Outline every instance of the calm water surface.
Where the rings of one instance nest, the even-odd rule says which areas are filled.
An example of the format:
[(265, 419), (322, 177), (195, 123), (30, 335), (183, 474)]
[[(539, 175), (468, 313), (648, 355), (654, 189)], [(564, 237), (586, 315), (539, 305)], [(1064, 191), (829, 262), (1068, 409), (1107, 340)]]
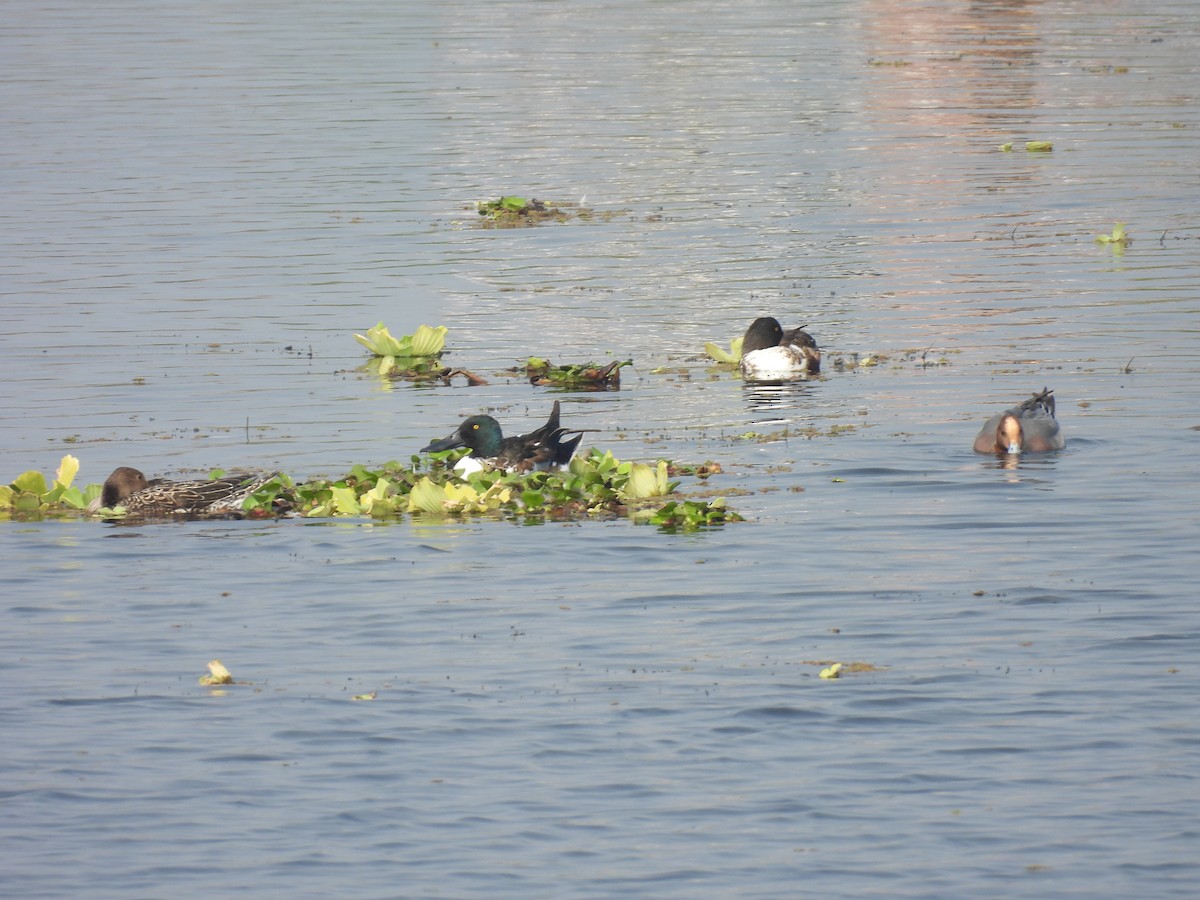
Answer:
[[(621, 521), (564, 525), (286, 520), (117, 527), (90, 522), (1, 523), (0, 894), (16, 897), (312, 896), (1193, 897), (1200, 879), (1200, 619), (1196, 613), (1200, 232), (1196, 222), (1200, 17), (1191, 3), (953, 2), (514, 3), (9, 5), (1, 34), (0, 166), (7, 200), (0, 216), (0, 441), (8, 476), (77, 454), (88, 482), (125, 463), (167, 476), (222, 467), (282, 468), (300, 478), (406, 457), (468, 414), (489, 409), (512, 431), (543, 420), (553, 397), (499, 372), (526, 356), (634, 359), (619, 393), (562, 395), (564, 419), (622, 458), (721, 462), (712, 484), (749, 521), (707, 533), (671, 536)], [(824, 378), (771, 391), (710, 371), (698, 353), (706, 339), (726, 343), (760, 312), (809, 326), (827, 352)], [(385, 386), (355, 370), (364, 359), (350, 335), (383, 320), (398, 334), (424, 322), (449, 326), (450, 361), (488, 376), (485, 388)], [(1005, 464), (969, 452), (980, 422), (1046, 384), (1055, 390), (1069, 446), (1060, 455)], [(593, 220), (514, 231), (480, 230), (470, 204), (509, 192), (595, 208)], [(196, 683), (209, 659), (221, 658), (240, 684), (210, 691)], [(1135, 237), (1123, 252), (1093, 241), (1121, 220)], [(816, 676), (832, 660), (875, 667), (831, 682)], [(1053, 153), (1026, 153), (1026, 140), (1052, 140)]]

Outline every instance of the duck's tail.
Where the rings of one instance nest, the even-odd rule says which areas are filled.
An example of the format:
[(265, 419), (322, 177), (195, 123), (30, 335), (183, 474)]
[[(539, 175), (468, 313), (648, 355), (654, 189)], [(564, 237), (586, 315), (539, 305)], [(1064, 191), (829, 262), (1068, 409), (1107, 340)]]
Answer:
[(1055, 401), (1052, 390), (1044, 387), (1042, 392), (1035, 394), (1021, 405), (1021, 410), (1035, 410), (1040, 409), (1052, 417), (1055, 417)]

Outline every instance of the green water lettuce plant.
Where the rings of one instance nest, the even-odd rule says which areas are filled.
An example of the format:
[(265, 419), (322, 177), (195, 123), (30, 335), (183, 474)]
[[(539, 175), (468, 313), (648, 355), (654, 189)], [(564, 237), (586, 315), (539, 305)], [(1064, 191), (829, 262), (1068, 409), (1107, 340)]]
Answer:
[(90, 485), (84, 489), (74, 487), (73, 483), (80, 467), (79, 459), (69, 454), (62, 458), (52, 483), (48, 484), (42, 473), (37, 471), (28, 471), (18, 476), (8, 485), (0, 486), (0, 515), (6, 511), (29, 514), (59, 514), (75, 510), (83, 510), (101, 491), (101, 485)]
[(1132, 240), (1126, 228), (1126, 223), (1122, 222), (1116, 222), (1111, 232), (1107, 234), (1101, 234), (1094, 239), (1098, 243), (1122, 248), (1127, 246)]
[(373, 358), (368, 364), (369, 368), (381, 375), (387, 375), (394, 370), (410, 370), (417, 373), (440, 370), (437, 360), (443, 351), (448, 330), (445, 326), (430, 327), (422, 323), (413, 334), (395, 338), (383, 323), (379, 322), (364, 335), (355, 333), (354, 338), (371, 352)]
[[(566, 468), (558, 471), (521, 474), (486, 469), (464, 477), (452, 466), (467, 450), (457, 450), (412, 457), (409, 465), (393, 461), (375, 469), (355, 464), (345, 476), (333, 480), (317, 479), (298, 483), (284, 473), (274, 478), (245, 500), (241, 514), (251, 518), (268, 518), (284, 513), (311, 518), (336, 517), (368, 517), (385, 520), (409, 515), (419, 517), (481, 516), (530, 522), (625, 517), (669, 531), (709, 527), (740, 520), (740, 516), (726, 509), (723, 497), (712, 500), (681, 500), (675, 497), (679, 482), (670, 478), (673, 473), (720, 472), (719, 467), (707, 462), (703, 467), (672, 466), (663, 459), (652, 464), (618, 460), (611, 452), (592, 449), (586, 454), (577, 454)], [(35, 518), (83, 514), (88, 503), (100, 495), (101, 485), (89, 485), (85, 491), (71, 486), (79, 465), (73, 457), (65, 457), (52, 486), (39, 472), (27, 472), (0, 489), (0, 516)], [(121, 518), (110, 512), (101, 512), (105, 519)]]
[(705, 342), (705, 353), (712, 359), (718, 363), (726, 365), (736, 365), (740, 362), (742, 355), (743, 336), (739, 336), (730, 342), (730, 349), (726, 351), (714, 342)]

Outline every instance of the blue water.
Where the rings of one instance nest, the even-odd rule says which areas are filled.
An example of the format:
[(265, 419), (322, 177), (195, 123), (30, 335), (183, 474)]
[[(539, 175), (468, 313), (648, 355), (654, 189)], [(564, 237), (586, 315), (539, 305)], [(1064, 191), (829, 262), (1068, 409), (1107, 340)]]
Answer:
[[(75, 453), (89, 482), (124, 463), (164, 476), (245, 467), (324, 477), (410, 455), (469, 414), (488, 409), (512, 432), (539, 425), (557, 396), (565, 420), (623, 459), (717, 460), (724, 472), (685, 492), (724, 495), (747, 522), (684, 536), (632, 524), (302, 520), (113, 526), (89, 521), (0, 522), (0, 894), (16, 897), (309, 896), (398, 897), (1193, 896), (1199, 879), (1200, 625), (1196, 611), (1199, 239), (1195, 216), (1200, 24), (1190, 4), (954, 3), (513, 3), (11, 6), (1, 33), (0, 159), (7, 201), (0, 215), (0, 444), (9, 478)], [(776, 391), (747, 386), (702, 359), (703, 341), (727, 342), (764, 311), (809, 328), (825, 351), (825, 377)], [(357, 370), (365, 358), (350, 336), (382, 320), (398, 335), (424, 322), (449, 326), (449, 361), (485, 375), (485, 388), (385, 385)], [(1067, 450), (1007, 464), (969, 450), (981, 422), (1045, 385), (1055, 389)], [(553, 395), (503, 371), (531, 353), (562, 361), (632, 357), (619, 393)], [(511, 231), (478, 229), (472, 203), (512, 192), (596, 209), (594, 219)], [(215, 690), (197, 684), (209, 660), (221, 659), (239, 683)], [(1123, 251), (1093, 241), (1121, 220), (1135, 238)], [(817, 672), (834, 661), (870, 667), (827, 682)], [(1027, 154), (1025, 140), (1053, 140), (1052, 153)]]

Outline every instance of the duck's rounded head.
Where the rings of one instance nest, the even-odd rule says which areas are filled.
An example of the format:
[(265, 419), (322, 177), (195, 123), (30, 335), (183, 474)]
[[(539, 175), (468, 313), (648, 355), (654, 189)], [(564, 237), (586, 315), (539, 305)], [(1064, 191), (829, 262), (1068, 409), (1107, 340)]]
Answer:
[(773, 317), (759, 317), (751, 323), (743, 338), (742, 351), (743, 356), (747, 353), (780, 345), (784, 334), (782, 327), (777, 319)]
[(443, 439), (434, 442), (423, 448), (420, 452), (437, 452), (462, 447), (470, 448), (472, 457), (493, 457), (501, 451), (502, 431), (500, 425), (493, 417), (486, 415), (475, 415), (464, 420), (452, 434)]
[(1023, 446), (1023, 429), (1019, 418), (1011, 414), (1005, 414), (997, 428), (996, 435), (996, 441), (997, 447), (1010, 454), (1020, 454)]
[(117, 506), (128, 497), (148, 487), (149, 483), (142, 472), (136, 469), (122, 466), (114, 470), (106, 480), (103, 486), (101, 496), (101, 505), (109, 509)]

